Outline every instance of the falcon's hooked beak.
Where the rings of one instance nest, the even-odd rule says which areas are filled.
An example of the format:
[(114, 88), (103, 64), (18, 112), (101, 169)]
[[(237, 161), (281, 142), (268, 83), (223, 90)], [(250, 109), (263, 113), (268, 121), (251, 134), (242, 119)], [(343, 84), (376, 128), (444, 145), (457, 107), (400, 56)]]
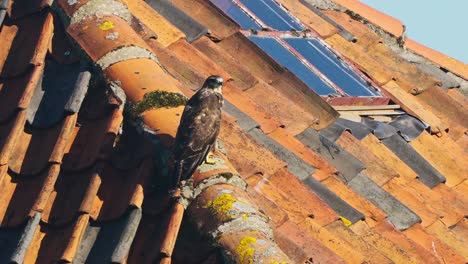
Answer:
[(205, 82), (203, 86), (204, 87), (215, 90), (216, 92), (221, 93), (221, 89), (223, 84), (223, 78), (217, 75), (213, 75), (209, 77), (208, 77)]

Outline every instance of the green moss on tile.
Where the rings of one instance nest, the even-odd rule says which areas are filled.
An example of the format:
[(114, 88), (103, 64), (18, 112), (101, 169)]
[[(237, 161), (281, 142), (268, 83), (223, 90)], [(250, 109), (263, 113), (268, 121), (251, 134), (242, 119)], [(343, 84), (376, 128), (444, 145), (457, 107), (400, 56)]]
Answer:
[(157, 90), (145, 94), (143, 100), (131, 106), (131, 111), (133, 116), (138, 116), (142, 113), (148, 110), (167, 107), (168, 108), (176, 107), (185, 105), (188, 100), (183, 94), (169, 92), (165, 91)]

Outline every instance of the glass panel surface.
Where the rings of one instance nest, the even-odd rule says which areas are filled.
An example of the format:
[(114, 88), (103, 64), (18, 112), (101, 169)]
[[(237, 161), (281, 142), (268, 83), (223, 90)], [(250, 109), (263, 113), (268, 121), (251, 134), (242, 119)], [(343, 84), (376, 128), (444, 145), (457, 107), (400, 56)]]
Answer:
[(306, 39), (302, 38), (283, 38), (287, 43), (296, 50), (330, 80), (343, 90), (346, 93), (351, 96), (381, 96), (377, 90), (376, 90), (361, 77), (346, 65), (334, 54), (316, 39), (310, 38)]
[(261, 26), (257, 24), (254, 20), (237, 5), (230, 0), (211, 0), (211, 2), (221, 10), (225, 12), (229, 17), (235, 21), (244, 29), (252, 29), (261, 30), (262, 28)]
[(323, 80), (316, 75), (312, 71), (284, 46), (274, 38), (269, 37), (249, 36), (249, 39), (255, 43), (259, 47), (268, 54), (275, 60), (280, 64), (289, 70), (320, 95), (324, 95), (337, 94), (337, 92)]
[(250, 10), (257, 17), (270, 27), (277, 30), (284, 31), (289, 31), (292, 29), (299, 31), (303, 31), (303, 27), (300, 24), (296, 22), (294, 18), (291, 16), (275, 2), (272, 0), (240, 0), (240, 2)]

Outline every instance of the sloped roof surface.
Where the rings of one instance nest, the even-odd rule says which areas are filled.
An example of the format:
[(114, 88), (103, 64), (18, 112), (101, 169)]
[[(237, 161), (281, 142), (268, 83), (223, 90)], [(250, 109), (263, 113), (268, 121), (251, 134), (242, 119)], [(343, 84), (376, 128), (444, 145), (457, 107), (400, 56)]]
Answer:
[[(406, 38), (404, 23), (354, 0), (204, 0), (136, 0), (46, 1), (0, 0), (0, 263), (156, 263), (222, 263), (227, 259), (242, 263), (257, 263), (260, 257), (273, 263), (283, 258), (293, 263), (466, 263), (468, 259), (467, 241), (468, 229), (468, 133), (467, 108), (468, 66)], [(169, 150), (182, 107), (145, 110), (137, 120), (125, 113), (126, 101), (136, 103), (153, 90), (180, 91), (189, 96), (212, 74), (221, 75), (226, 81), (223, 90), (225, 105), (218, 149), (218, 167), (200, 167), (194, 179), (198, 197), (188, 206), (181, 224), (184, 207), (169, 200), (166, 194), (167, 168), (162, 161)], [(238, 193), (244, 206), (229, 211), (234, 220), (230, 221), (211, 211), (217, 204), (208, 201), (210, 197), (225, 198)], [(231, 225), (236, 219), (252, 228), (225, 235), (219, 227)], [(282, 49), (267, 50), (258, 45), (255, 39), (275, 39)], [(317, 56), (310, 56), (312, 50), (293, 45), (287, 38), (316, 44)], [(305, 81), (312, 76), (332, 89), (333, 93), (319, 93), (313, 82)], [(204, 187), (208, 178), (225, 178), (229, 179)], [(326, 61), (313, 61), (320, 53)], [(343, 76), (350, 79), (336, 79), (335, 73)], [(351, 79), (357, 83), (347, 86)]]

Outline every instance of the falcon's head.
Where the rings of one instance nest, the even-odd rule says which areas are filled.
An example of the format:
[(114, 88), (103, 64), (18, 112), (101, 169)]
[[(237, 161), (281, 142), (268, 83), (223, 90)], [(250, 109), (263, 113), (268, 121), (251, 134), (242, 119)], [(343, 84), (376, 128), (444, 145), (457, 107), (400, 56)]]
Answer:
[(221, 89), (223, 84), (223, 78), (217, 75), (213, 75), (209, 77), (208, 77), (205, 82), (203, 86), (203, 88), (212, 89), (216, 92), (221, 93)]

